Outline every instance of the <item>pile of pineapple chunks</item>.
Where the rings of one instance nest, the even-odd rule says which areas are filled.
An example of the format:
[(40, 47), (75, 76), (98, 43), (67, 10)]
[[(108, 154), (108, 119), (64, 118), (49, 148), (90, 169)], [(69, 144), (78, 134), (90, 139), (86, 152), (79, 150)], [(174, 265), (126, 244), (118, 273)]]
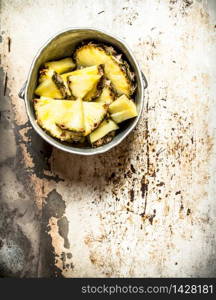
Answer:
[(74, 56), (74, 60), (70, 57), (55, 61), (46, 62), (40, 72), (35, 94), (40, 97), (33, 100), (36, 117), (38, 124), (47, 132), (52, 136), (62, 141), (70, 142), (83, 143), (87, 141), (94, 147), (96, 147), (111, 141), (119, 127), (119, 123), (137, 116), (137, 111), (135, 103), (130, 98), (133, 92), (132, 85), (132, 81), (123, 67), (123, 62), (116, 59), (113, 52), (107, 50), (101, 46), (89, 43), (76, 49)]

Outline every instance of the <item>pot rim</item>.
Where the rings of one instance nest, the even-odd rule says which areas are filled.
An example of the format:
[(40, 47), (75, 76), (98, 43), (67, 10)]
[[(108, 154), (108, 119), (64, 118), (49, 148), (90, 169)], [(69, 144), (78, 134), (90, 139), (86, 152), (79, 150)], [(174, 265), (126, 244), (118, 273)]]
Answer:
[[(144, 107), (144, 91), (143, 76), (139, 66), (136, 59), (133, 54), (126, 42), (112, 34), (107, 32), (103, 30), (92, 27), (68, 27), (58, 32), (47, 40), (39, 49), (36, 54), (31, 64), (28, 74), (24, 97), (27, 114), (31, 124), (34, 129), (40, 136), (43, 139), (48, 143), (60, 150), (73, 154), (88, 156), (105, 153), (120, 144), (132, 131), (138, 123), (142, 114)], [(140, 79), (140, 110), (138, 115), (134, 121), (130, 126), (129, 130), (118, 139), (117, 138), (114, 144), (110, 144), (110, 147), (104, 148), (100, 147), (91, 149), (95, 151), (93, 151), (88, 153), (84, 152), (82, 148), (70, 148), (63, 144), (58, 144), (53, 141), (56, 141), (49, 138), (44, 130), (39, 131), (37, 126), (38, 126), (35, 122), (35, 118), (32, 117), (30, 111), (30, 106), (28, 105), (27, 92), (32, 72), (34, 68), (36, 61), (45, 47), (47, 47), (50, 42), (60, 35), (69, 31), (85, 31), (83, 30), (89, 31), (93, 31), (104, 34), (104, 35), (109, 36), (117, 41), (124, 46), (129, 54), (132, 58), (137, 70), (138, 75)]]

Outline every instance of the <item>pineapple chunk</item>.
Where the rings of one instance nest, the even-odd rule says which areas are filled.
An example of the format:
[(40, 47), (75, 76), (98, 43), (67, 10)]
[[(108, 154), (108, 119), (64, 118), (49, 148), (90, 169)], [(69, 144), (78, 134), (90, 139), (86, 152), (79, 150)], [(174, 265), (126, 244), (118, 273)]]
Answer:
[(53, 98), (41, 96), (40, 99), (41, 100), (55, 100)]
[(101, 77), (101, 75), (73, 75), (68, 77), (68, 84), (72, 94), (74, 96), (77, 98), (81, 98), (81, 99), (85, 97), (89, 91), (90, 91), (94, 88), (95, 84), (97, 84)]
[(135, 103), (131, 100), (130, 100), (124, 95), (123, 95), (120, 97), (112, 103), (109, 107), (109, 113), (111, 114), (111, 118), (117, 123), (123, 122), (123, 121), (137, 116), (137, 111)]
[(134, 107), (135, 112), (136, 111), (136, 107), (133, 101), (128, 99), (125, 95), (123, 95), (119, 97), (109, 106), (109, 111), (111, 114), (114, 113), (119, 112), (123, 110), (126, 110), (132, 107)]
[(38, 78), (39, 83), (40, 83), (45, 80), (48, 79), (52, 78), (53, 74), (54, 74), (54, 70), (48, 69), (41, 69), (39, 72), (39, 80)]
[(107, 113), (107, 107), (106, 105), (102, 103), (90, 102), (83, 102), (84, 120), (85, 127), (85, 131), (84, 135), (86, 136), (89, 134), (98, 127), (103, 120), (105, 116)]
[(96, 100), (96, 102), (103, 103), (107, 104), (107, 105), (111, 104), (114, 100), (115, 97), (110, 85), (110, 81), (106, 81), (101, 94)]
[(130, 110), (128, 109), (129, 110), (125, 110), (117, 113), (111, 114), (111, 118), (117, 123), (120, 123), (126, 120), (134, 117), (138, 115), (136, 114)]
[(72, 59), (73, 58), (68, 57), (60, 60), (55, 61), (51, 61), (44, 64), (45, 68), (56, 71), (56, 72), (60, 74), (66, 72), (67, 72), (74, 69), (75, 68), (75, 64)]
[(83, 46), (82, 46), (76, 50), (75, 54), (75, 58), (78, 66), (89, 66), (103, 64), (104, 68), (105, 75), (112, 83), (115, 89), (119, 95), (125, 94), (129, 96), (129, 95), (133, 93), (134, 89), (132, 82), (129, 77), (126, 71), (126, 65), (111, 53), (98, 45), (92, 44), (88, 44)]
[(85, 68), (80, 69), (70, 72), (62, 74), (61, 73), (61, 78), (62, 76), (63, 81), (67, 81), (67, 79), (69, 76), (76, 75), (99, 75), (100, 73), (100, 69), (97, 65)]
[(98, 140), (102, 138), (108, 134), (110, 132), (119, 129), (118, 125), (113, 121), (111, 119), (107, 119), (102, 122), (97, 129), (92, 132), (89, 137), (92, 144), (96, 142)]
[(78, 141), (82, 139), (82, 135), (79, 133), (75, 133), (67, 130), (63, 130), (55, 124), (59, 121), (64, 117), (66, 111), (71, 108), (74, 104), (73, 101), (62, 100), (44, 99), (36, 99), (34, 100), (33, 100), (37, 121), (40, 126), (52, 136), (61, 140), (62, 141)]
[(99, 86), (100, 84), (100, 79), (99, 81), (95, 83), (93, 87), (86, 95), (83, 100), (88, 101), (90, 101), (96, 98), (100, 92)]
[(42, 81), (38, 86), (35, 91), (35, 94), (39, 96), (42, 96), (50, 98), (63, 99), (63, 96), (59, 89), (57, 87), (52, 79), (47, 79), (43, 81)]
[(98, 80), (100, 81), (96, 82), (92, 89), (87, 93), (83, 100), (87, 101), (91, 101), (97, 98), (101, 95), (102, 91), (103, 83), (103, 76)]
[(65, 110), (63, 115), (62, 116), (61, 120), (56, 121), (56, 123), (60, 128), (69, 130), (75, 132), (80, 132), (80, 133), (84, 132), (84, 123), (83, 108), (83, 104), (81, 99), (79, 99), (75, 101), (66, 101), (64, 104), (64, 108)]
[[(68, 77), (78, 75), (103, 75), (103, 70), (102, 66), (94, 66), (90, 67), (84, 68), (81, 69), (66, 73), (60, 75), (66, 87), (66, 91), (69, 96), (71, 96), (71, 92), (68, 85)], [(101, 80), (99, 80), (99, 81), (95, 83), (91, 90), (86, 95), (84, 100), (89, 101), (90, 101), (98, 96), (99, 96), (100, 90), (100, 84)], [(101, 78), (102, 80), (102, 77)]]

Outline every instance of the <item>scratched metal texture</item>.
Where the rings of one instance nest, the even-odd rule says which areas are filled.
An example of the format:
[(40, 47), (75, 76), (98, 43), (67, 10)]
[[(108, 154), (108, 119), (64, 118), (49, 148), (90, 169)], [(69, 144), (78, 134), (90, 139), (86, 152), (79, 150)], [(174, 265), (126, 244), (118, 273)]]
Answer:
[[(0, 276), (5, 277), (209, 277), (216, 276), (216, 235), (215, 144), (216, 46), (216, 1), (139, 0), (123, 1), (93, 0), (37, 1), (1, 0), (1, 31), (2, 35), (0, 121)], [(149, 86), (145, 93), (145, 108), (140, 123), (131, 135), (119, 146), (105, 154), (92, 157), (70, 155), (53, 148), (43, 141), (33, 130), (26, 115), (24, 103), (17, 95), (27, 76), (30, 65), (36, 52), (47, 39), (58, 31), (71, 26), (87, 26), (101, 28), (122, 38), (129, 44), (148, 80)]]

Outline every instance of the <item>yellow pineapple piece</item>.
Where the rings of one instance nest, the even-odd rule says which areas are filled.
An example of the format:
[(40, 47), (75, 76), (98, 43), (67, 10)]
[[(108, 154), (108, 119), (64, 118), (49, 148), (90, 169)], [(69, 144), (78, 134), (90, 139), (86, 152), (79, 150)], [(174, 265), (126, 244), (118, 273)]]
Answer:
[(39, 72), (39, 80), (38, 78), (39, 83), (40, 83), (45, 80), (47, 79), (51, 79), (54, 73), (54, 70), (48, 69), (41, 69)]
[(107, 107), (106, 105), (102, 103), (90, 102), (83, 101), (84, 120), (85, 128), (85, 136), (89, 135), (90, 133), (98, 127), (103, 120), (107, 113)]
[(68, 57), (60, 60), (59, 60), (47, 62), (44, 64), (45, 68), (56, 71), (59, 74), (67, 72), (74, 69), (75, 68), (75, 64), (72, 59), (73, 58)]
[(108, 105), (112, 103), (114, 101), (115, 97), (110, 85), (110, 81), (106, 81), (102, 90), (102, 93), (100, 95), (95, 101), (100, 103), (104, 103)]
[(50, 98), (63, 99), (63, 96), (59, 89), (57, 87), (53, 80), (50, 78), (42, 81), (37, 87), (35, 91), (35, 94), (39, 96), (42, 96)]
[(72, 94), (74, 97), (83, 99), (87, 94), (87, 93), (93, 89), (96, 84), (97, 84), (101, 77), (101, 75), (73, 75), (68, 77), (68, 85), (70, 89)]
[(112, 120), (111, 119), (107, 119), (102, 122), (97, 129), (92, 132), (89, 137), (92, 144), (96, 142), (98, 140), (102, 138), (108, 134), (110, 132), (119, 129), (118, 125)]
[(118, 56), (114, 56), (111, 51), (105, 49), (109, 49), (98, 45), (92, 44), (91, 43), (86, 45), (82, 46), (76, 50), (75, 55), (75, 59), (78, 66), (86, 66), (84, 67), (102, 64), (104, 65), (104, 69), (105, 75), (110, 81), (111, 79), (112, 84), (116, 91), (119, 95), (124, 94), (128, 95), (132, 94), (134, 90), (134, 85), (133, 87), (132, 81), (129, 76), (129, 70), (128, 64), (125, 63), (118, 58)]
[[(75, 101), (62, 100), (46, 99), (34, 99), (33, 102), (37, 121), (40, 126), (52, 136), (63, 141), (79, 141), (82, 137), (82, 132), (73, 132), (68, 130), (64, 130), (59, 127), (56, 124), (63, 120), (65, 115), (67, 115), (67, 111), (71, 111), (75, 104), (74, 103)], [(76, 129), (81, 127), (79, 122), (77, 122)], [(75, 124), (74, 127), (75, 130)]]
[(84, 121), (83, 108), (83, 104), (81, 99), (77, 99), (76, 101), (66, 101), (64, 104), (64, 112), (62, 115), (62, 116), (61, 120), (56, 121), (56, 123), (60, 128), (69, 130), (75, 132), (80, 132), (80, 133), (84, 132)]
[(130, 100), (124, 95), (123, 95), (120, 97), (111, 104), (110, 104), (109, 108), (109, 112), (111, 116), (112, 119), (117, 123), (118, 123), (122, 122), (126, 120), (137, 116), (137, 111), (135, 103), (131, 100)]
[(70, 76), (74, 76), (79, 75), (79, 76), (86, 75), (99, 75), (101, 76), (100, 79), (93, 84), (92, 89), (88, 92), (87, 93), (83, 100), (88, 101), (90, 101), (100, 95), (100, 84), (102, 77), (103, 73), (103, 69), (102, 66), (98, 65), (100, 66), (93, 66), (76, 70), (74, 71), (62, 74), (61, 73), (61, 77), (67, 89), (66, 88), (66, 93), (71, 96), (72, 96), (68, 83), (68, 79)]

